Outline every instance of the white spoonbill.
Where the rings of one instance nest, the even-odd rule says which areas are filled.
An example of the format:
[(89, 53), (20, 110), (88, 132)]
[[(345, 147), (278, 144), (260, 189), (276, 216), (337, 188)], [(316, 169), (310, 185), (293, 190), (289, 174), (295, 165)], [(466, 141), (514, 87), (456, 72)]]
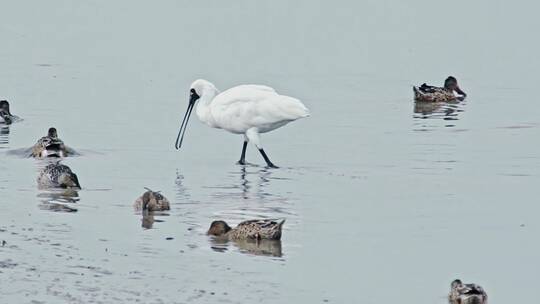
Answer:
[(177, 137), (175, 146), (178, 150), (182, 145), (183, 139), (191, 113), (197, 101), (196, 112), (199, 119), (211, 127), (225, 130), (235, 134), (244, 134), (244, 139), (242, 151), (238, 164), (245, 164), (245, 154), (248, 142), (254, 143), (269, 167), (277, 168), (270, 160), (262, 147), (259, 134), (269, 132), (297, 119), (310, 116), (309, 111), (302, 102), (295, 98), (278, 94), (273, 88), (262, 85), (239, 85), (220, 93), (214, 85), (208, 81), (200, 79), (193, 82), (190, 88), (190, 100)]

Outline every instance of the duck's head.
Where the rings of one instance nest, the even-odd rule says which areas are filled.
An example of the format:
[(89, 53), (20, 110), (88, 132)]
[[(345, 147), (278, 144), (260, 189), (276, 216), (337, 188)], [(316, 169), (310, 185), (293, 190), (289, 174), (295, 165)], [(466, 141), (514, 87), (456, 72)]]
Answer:
[(444, 88), (448, 90), (454, 91), (461, 95), (466, 96), (466, 93), (460, 89), (456, 78), (452, 76), (448, 76), (450, 77), (447, 77), (444, 83)]
[(453, 281), (452, 281), (451, 285), (451, 289), (455, 289), (460, 287), (461, 285), (462, 287), (462, 281), (458, 279), (457, 279)]
[(11, 114), (9, 110), (9, 103), (5, 100), (1, 100), (0, 103), (0, 116), (6, 124), (10, 124), (12, 123), (12, 119)]
[[(148, 205), (149, 205), (150, 201), (151, 200), (153, 195), (153, 191), (149, 190), (142, 195), (142, 210), (148, 210)], [(149, 211), (153, 211), (151, 210), (149, 210)]]
[(48, 135), (46, 136), (53, 138), (57, 138), (58, 136), (56, 128), (52, 127), (48, 129)]
[(10, 106), (8, 101), (6, 100), (0, 100), (0, 113), (6, 114), (10, 116), (11, 116), (10, 110)]
[(204, 95), (210, 95), (215, 96), (219, 92), (213, 84), (206, 80), (202, 79), (198, 79), (191, 84), (190, 89), (190, 96), (188, 106), (181, 125), (176, 141), (175, 146), (178, 150), (182, 145), (183, 139), (191, 113), (196, 102)]
[(81, 188), (76, 174), (72, 172), (62, 172), (59, 177), (58, 180), (61, 187), (66, 188)]
[(231, 230), (231, 227), (224, 221), (213, 221), (207, 233), (209, 235), (218, 236), (222, 236), (224, 235)]

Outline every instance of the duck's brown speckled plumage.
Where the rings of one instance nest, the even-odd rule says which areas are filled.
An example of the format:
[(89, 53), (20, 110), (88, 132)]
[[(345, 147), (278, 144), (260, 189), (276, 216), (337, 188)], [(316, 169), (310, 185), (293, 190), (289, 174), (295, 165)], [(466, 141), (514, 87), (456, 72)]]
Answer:
[(137, 210), (160, 211), (170, 210), (170, 204), (168, 199), (164, 197), (161, 193), (145, 188), (148, 190), (136, 200), (133, 207)]
[(281, 239), (282, 231), (282, 227), (285, 221), (285, 220), (260, 219), (262, 220), (250, 220), (242, 222), (234, 228), (229, 227), (227, 223), (223, 221), (216, 221), (212, 222), (211, 226), (207, 233), (212, 236), (229, 238), (233, 240), (246, 239), (270, 239), (277, 240)]
[(422, 91), (420, 87), (413, 87), (415, 97), (414, 97), (416, 101), (427, 102), (445, 102), (456, 101), (457, 97), (452, 92), (445, 89), (437, 87), (433, 87), (430, 92), (426, 92)]
[[(431, 86), (424, 83), (420, 86), (413, 86), (414, 97), (415, 101), (424, 102), (449, 102), (453, 101), (462, 100), (466, 97), (466, 93), (461, 90), (459, 86), (455, 77), (449, 76), (445, 81), (444, 86), (442, 87)], [(458, 94), (457, 96), (453, 93), (455, 92)]]
[(32, 148), (31, 156), (38, 158), (51, 156), (56, 157), (62, 157), (69, 156), (71, 153), (62, 140), (58, 138), (56, 128), (50, 128), (47, 135), (39, 139), (36, 143)]
[(459, 280), (454, 280), (451, 284), (451, 289), (449, 295), (449, 300), (450, 304), (487, 304), (487, 295), (483, 288), (476, 284), (464, 284)]
[(54, 163), (48, 165), (42, 170), (38, 176), (37, 181), (39, 188), (80, 188), (80, 186), (77, 175), (67, 166), (59, 163)]

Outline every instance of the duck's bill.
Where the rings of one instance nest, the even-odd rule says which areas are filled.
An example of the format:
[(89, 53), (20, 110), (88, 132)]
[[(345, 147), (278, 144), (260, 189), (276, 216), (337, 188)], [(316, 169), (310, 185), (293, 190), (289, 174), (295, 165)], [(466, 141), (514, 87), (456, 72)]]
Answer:
[(0, 123), (11, 124), (12, 122), (11, 116), (7, 113), (0, 111)]
[(72, 176), (71, 184), (65, 185), (62, 187), (66, 189), (66, 190), (75, 191), (74, 195), (75, 194), (77, 193), (75, 192), (82, 189), (76, 176)]
[(182, 122), (176, 141), (175, 146), (176, 149), (180, 149), (182, 145), (183, 140), (189, 119), (194, 106), (195, 102), (190, 101)]
[(81, 189), (81, 187), (78, 179), (76, 175), (73, 176), (73, 177), (75, 185), (75, 188), (80, 189)]
[(463, 91), (461, 89), (458, 85), (455, 90), (457, 93), (463, 96), (464, 96), (468, 95)]

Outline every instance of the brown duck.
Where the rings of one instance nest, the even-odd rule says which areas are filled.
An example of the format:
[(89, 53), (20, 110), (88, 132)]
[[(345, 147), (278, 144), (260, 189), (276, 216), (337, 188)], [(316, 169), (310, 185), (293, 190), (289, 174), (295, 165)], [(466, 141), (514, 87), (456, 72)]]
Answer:
[(161, 211), (170, 210), (170, 205), (169, 200), (162, 195), (159, 191), (152, 191), (151, 189), (145, 188), (147, 191), (142, 194), (134, 203), (134, 208), (137, 210), (157, 211)]
[(43, 168), (40, 173), (37, 179), (38, 186), (40, 189), (53, 188), (59, 188), (70, 189), (74, 188), (81, 189), (77, 175), (74, 173), (72, 171), (68, 166), (57, 163), (52, 163)]
[(58, 138), (58, 134), (56, 128), (52, 127), (48, 131), (47, 136), (40, 138), (32, 148), (31, 156), (36, 158), (53, 157), (64, 157), (70, 155), (70, 150), (65, 146), (63, 141)]
[(232, 229), (225, 221), (216, 221), (212, 222), (210, 228), (207, 233), (209, 235), (226, 238), (233, 240), (250, 239), (259, 239), (257, 240), (265, 239), (280, 240), (282, 233), (282, 227), (285, 221), (284, 219), (282, 220), (263, 219), (259, 220), (250, 220), (242, 222)]
[(457, 279), (451, 283), (451, 289), (449, 295), (449, 302), (452, 304), (487, 304), (487, 295), (483, 288), (476, 284), (463, 284), (461, 280)]
[(8, 101), (6, 100), (0, 100), (0, 124), (4, 124), (8, 125), (21, 119), (17, 116), (11, 114), (10, 109), (10, 105)]
[[(443, 87), (439, 87), (428, 85), (425, 83), (418, 87), (414, 86), (413, 88), (415, 101), (426, 102), (449, 102), (453, 101), (464, 100), (467, 95), (459, 86), (456, 78), (450, 75), (445, 81)], [(453, 93), (455, 92), (458, 94), (457, 96)]]

